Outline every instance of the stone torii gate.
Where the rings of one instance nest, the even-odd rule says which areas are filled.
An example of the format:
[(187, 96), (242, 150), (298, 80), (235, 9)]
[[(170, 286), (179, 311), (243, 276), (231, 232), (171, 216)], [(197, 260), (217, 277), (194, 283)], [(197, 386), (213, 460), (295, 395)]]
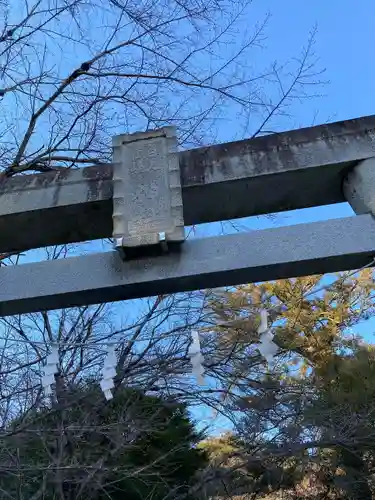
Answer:
[[(0, 316), (8, 315), (229, 285), (353, 269), (368, 265), (375, 254), (375, 115), (246, 140), (179, 152), (174, 129), (170, 127), (151, 132), (114, 137), (113, 163), (0, 180), (0, 252), (14, 252), (47, 246), (111, 237), (116, 240), (116, 250), (102, 253), (0, 268)], [(184, 226), (342, 202), (349, 201), (357, 215), (353, 217), (195, 240), (184, 242)]]

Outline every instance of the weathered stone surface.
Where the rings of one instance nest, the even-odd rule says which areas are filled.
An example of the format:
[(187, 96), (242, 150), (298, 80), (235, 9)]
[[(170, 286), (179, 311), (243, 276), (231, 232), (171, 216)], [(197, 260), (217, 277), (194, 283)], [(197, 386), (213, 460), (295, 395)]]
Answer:
[[(375, 115), (362, 118), (291, 131), (248, 140), (229, 143), (180, 152), (179, 157), (183, 202), (184, 223), (188, 225), (341, 202), (345, 200), (342, 190), (343, 180), (351, 169), (360, 161), (375, 156)], [(0, 182), (0, 252), (109, 237), (112, 233), (112, 185), (113, 165), (97, 165), (91, 167), (34, 175), (21, 176)]]

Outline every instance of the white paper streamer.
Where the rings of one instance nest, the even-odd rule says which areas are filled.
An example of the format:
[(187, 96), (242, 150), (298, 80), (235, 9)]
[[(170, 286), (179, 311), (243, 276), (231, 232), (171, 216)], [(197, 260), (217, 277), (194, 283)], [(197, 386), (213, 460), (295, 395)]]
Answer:
[(100, 386), (107, 401), (113, 399), (112, 389), (114, 388), (114, 380), (113, 380), (116, 375), (116, 363), (117, 363), (115, 351), (115, 345), (107, 345), (107, 354), (104, 363), (103, 367), (102, 372), (103, 377), (100, 383)]
[(188, 351), (190, 358), (192, 366), (192, 373), (196, 378), (198, 385), (205, 385), (205, 380), (203, 375), (205, 371), (203, 366), (204, 358), (201, 352), (200, 347), (200, 343), (199, 336), (198, 332), (194, 331), (192, 333), (192, 343), (190, 346)]
[(259, 328), (258, 329), (258, 333), (260, 334), (266, 332), (268, 329), (268, 312), (265, 310), (263, 308), (260, 312), (260, 319), (261, 319)]
[(260, 314), (261, 318), (260, 325), (258, 329), (258, 332), (260, 336), (260, 344), (257, 345), (257, 348), (262, 356), (266, 359), (267, 363), (271, 363), (274, 359), (274, 357), (278, 350), (278, 346), (272, 341), (274, 336), (268, 328), (268, 312), (265, 310), (261, 310)]
[(51, 385), (55, 383), (55, 375), (58, 371), (59, 356), (58, 353), (58, 347), (56, 344), (52, 344), (50, 353), (47, 357), (44, 372), (42, 379), (42, 385), (44, 392), (45, 396), (50, 396), (53, 394)]

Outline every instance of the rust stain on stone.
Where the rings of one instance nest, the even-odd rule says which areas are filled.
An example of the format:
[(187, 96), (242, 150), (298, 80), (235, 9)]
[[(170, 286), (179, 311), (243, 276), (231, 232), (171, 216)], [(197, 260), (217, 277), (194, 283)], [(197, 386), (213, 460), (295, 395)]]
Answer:
[(294, 169), (301, 166), (301, 157), (298, 152), (311, 162), (307, 145), (311, 143), (311, 148), (320, 141), (329, 148), (341, 142), (346, 144), (352, 139), (365, 141), (368, 146), (375, 141), (368, 138), (371, 133), (375, 135), (375, 116), (366, 117), (273, 134), (246, 140), (232, 142), (180, 152), (180, 164), (182, 181), (184, 186), (204, 185), (208, 178), (222, 177), (229, 177), (233, 174), (243, 171), (250, 175), (258, 175), (288, 169)]
[(112, 164), (103, 164), (101, 165), (87, 168), (82, 170), (82, 177), (86, 182), (88, 187), (87, 196), (87, 201), (96, 201), (100, 199), (104, 199), (112, 197), (112, 188), (113, 166)]
[(69, 185), (70, 182), (74, 182), (87, 181), (88, 189), (87, 201), (96, 200), (100, 195), (100, 191), (104, 189), (103, 196), (111, 196), (111, 184), (113, 169), (112, 164), (104, 164), (102, 165), (86, 167), (81, 169), (62, 169), (40, 174), (22, 175), (3, 180), (0, 184), (0, 195), (16, 191), (23, 192), (21, 191), (35, 190), (47, 188), (53, 188), (53, 206), (58, 205), (61, 189)]
[(96, 180), (111, 180), (113, 175), (113, 164), (101, 164), (97, 165), (88, 167), (81, 169), (83, 179)]

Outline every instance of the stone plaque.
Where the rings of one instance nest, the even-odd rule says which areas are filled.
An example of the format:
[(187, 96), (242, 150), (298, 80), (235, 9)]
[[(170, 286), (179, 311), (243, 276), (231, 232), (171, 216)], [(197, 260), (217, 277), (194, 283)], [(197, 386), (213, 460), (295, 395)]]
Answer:
[(179, 242), (184, 240), (184, 226), (180, 174), (177, 149), (177, 141), (174, 127), (167, 127), (155, 131), (118, 136), (113, 139), (113, 159), (114, 163), (113, 186), (113, 237), (124, 247), (133, 247), (158, 244), (162, 235), (162, 239), (173, 242)]

